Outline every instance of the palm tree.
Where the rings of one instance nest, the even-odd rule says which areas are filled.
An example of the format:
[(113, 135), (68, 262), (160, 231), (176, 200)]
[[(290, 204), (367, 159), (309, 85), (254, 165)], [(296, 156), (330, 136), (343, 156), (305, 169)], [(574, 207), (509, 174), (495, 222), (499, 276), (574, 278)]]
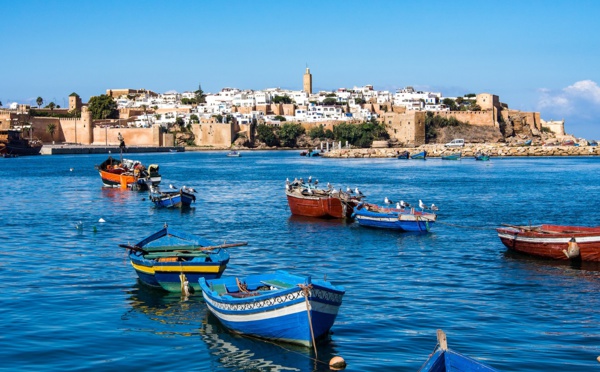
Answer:
[(48, 104), (48, 108), (52, 109), (51, 110), (52, 112), (53, 110), (56, 106), (57, 105), (53, 102), (51, 102)]
[(46, 132), (50, 134), (52, 139), (53, 144), (54, 143), (54, 139), (53, 138), (56, 128), (56, 124), (52, 123), (49, 123), (46, 128)]
[(39, 109), (40, 107), (43, 103), (44, 101), (42, 97), (37, 97), (36, 102), (38, 106)]

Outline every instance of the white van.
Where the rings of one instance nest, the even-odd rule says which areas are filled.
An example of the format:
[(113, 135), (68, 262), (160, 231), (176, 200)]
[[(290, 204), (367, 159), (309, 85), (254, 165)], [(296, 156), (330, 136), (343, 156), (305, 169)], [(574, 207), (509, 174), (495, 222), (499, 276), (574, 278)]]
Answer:
[(445, 144), (446, 147), (464, 147), (465, 144), (464, 139), (454, 139), (450, 142)]

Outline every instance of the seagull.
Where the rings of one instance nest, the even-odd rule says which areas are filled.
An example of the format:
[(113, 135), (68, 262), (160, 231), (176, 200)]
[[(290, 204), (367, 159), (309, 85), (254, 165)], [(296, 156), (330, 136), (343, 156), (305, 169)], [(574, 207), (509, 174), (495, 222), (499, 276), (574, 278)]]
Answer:
[(401, 206), (405, 208), (411, 207), (409, 206), (411, 205), (407, 203), (402, 200), (401, 199), (400, 204)]
[(176, 189), (176, 187), (175, 187), (171, 184), (169, 184), (169, 188), (172, 189)]
[(401, 206), (399, 202), (396, 203), (396, 208), (399, 209), (401, 209)]
[(312, 189), (308, 188), (307, 187), (307, 191), (309, 195), (313, 195), (313, 193)]
[(327, 186), (327, 188), (330, 189), (332, 188), (332, 186), (328, 181)]
[(318, 186), (316, 185), (320, 182), (319, 181), (317, 178), (314, 183), (315, 186)]
[(303, 177), (302, 179), (301, 177), (299, 181), (302, 185), (304, 182)]
[(384, 203), (390, 205), (388, 204), (393, 204), (393, 201), (389, 200), (386, 196), (384, 199)]
[(189, 190), (187, 191), (194, 193), (196, 193), (196, 190), (194, 188), (190, 187), (186, 189)]
[(352, 189), (351, 191), (350, 187), (347, 187), (346, 192), (348, 193), (352, 193)]
[(433, 211), (437, 211), (440, 209), (434, 204), (431, 205), (431, 210)]
[(289, 178), (286, 178), (286, 183), (289, 184), (290, 182)]
[(359, 187), (356, 187), (354, 192), (358, 195), (360, 196), (364, 195), (362, 193), (358, 188)]
[(309, 176), (308, 179), (308, 183), (311, 183), (312, 181), (312, 176)]
[(419, 208), (423, 209), (421, 210), (427, 209), (427, 206), (421, 201), (423, 200), (419, 200)]

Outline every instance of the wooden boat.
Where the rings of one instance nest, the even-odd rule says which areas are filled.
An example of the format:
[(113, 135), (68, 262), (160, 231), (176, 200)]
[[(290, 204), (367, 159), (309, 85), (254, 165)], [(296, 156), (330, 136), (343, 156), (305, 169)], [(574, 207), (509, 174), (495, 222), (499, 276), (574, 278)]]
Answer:
[(441, 156), (442, 160), (460, 160), (462, 153), (460, 152), (456, 153), (453, 153), (446, 155)]
[(313, 279), (309, 276), (292, 275), (284, 271), (278, 271), (271, 274), (250, 275), (240, 279), (233, 277), (210, 280), (201, 278), (199, 282), (209, 311), (228, 329), (234, 332), (261, 338), (297, 344), (310, 347), (327, 337), (335, 321), (345, 290), (324, 280)]
[(309, 151), (306, 155), (306, 156), (311, 157), (316, 157), (321, 156), (322, 152), (322, 151), (315, 149), (311, 151)]
[(27, 139), (22, 136), (22, 131), (18, 129), (4, 129), (0, 131), (0, 153), (5, 157), (11, 157), (35, 155), (39, 155), (43, 145), (41, 141), (33, 139)]
[(527, 140), (523, 142), (517, 143), (516, 146), (524, 147), (529, 146), (532, 144), (532, 140), (530, 139), (528, 140)]
[(305, 183), (301, 180), (295, 180), (294, 182), (286, 183), (286, 194), (290, 210), (293, 215), (326, 218), (350, 218), (353, 212), (353, 208), (359, 203), (364, 196), (353, 192), (346, 192), (332, 188), (322, 189), (311, 183)]
[(424, 366), (420, 370), (420, 372), (469, 372), (473, 371), (488, 372), (493, 372), (497, 370), (467, 356), (463, 355), (448, 348), (446, 336), (442, 330), (437, 330), (438, 343), (433, 353), (426, 362)]
[(129, 250), (129, 259), (139, 278), (142, 283), (151, 287), (160, 288), (172, 292), (183, 292), (187, 290), (191, 292), (200, 290), (198, 282), (199, 278), (215, 279), (221, 276), (229, 260), (229, 255), (224, 248), (246, 245), (247, 243), (218, 244), (213, 241), (168, 228), (166, 224), (165, 227), (132, 246), (123, 244), (119, 246)]
[(135, 160), (125, 159), (117, 160), (110, 156), (104, 162), (96, 166), (105, 187), (112, 187), (124, 189), (129, 188), (133, 190), (148, 190), (150, 186), (157, 186), (161, 181), (161, 176), (159, 173), (159, 166), (155, 164), (151, 164), (147, 170), (140, 161)]
[(427, 151), (424, 151), (410, 155), (410, 158), (413, 159), (420, 159), (425, 160), (427, 155)]
[(184, 186), (178, 190), (170, 191), (161, 191), (158, 186), (150, 186), (149, 198), (157, 208), (174, 208), (189, 207), (196, 199), (194, 194), (196, 190)]
[(404, 151), (400, 153), (398, 153), (397, 158), (398, 159), (409, 159), (410, 157), (410, 153), (408, 151)]
[(233, 150), (227, 153), (228, 158), (229, 157), (239, 157), (242, 155), (237, 151)]
[(476, 153), (474, 156), (475, 160), (478, 161), (488, 161), (490, 160), (490, 156), (488, 154), (482, 153)]
[(392, 229), (407, 232), (428, 232), (437, 218), (437, 214), (415, 210), (415, 208), (390, 208), (368, 203), (359, 203), (354, 210), (353, 217), (359, 225), (369, 227), (377, 228)]
[(577, 259), (583, 261), (589, 261), (600, 262), (600, 227), (567, 226), (546, 224), (531, 226), (517, 226), (502, 224), (505, 226), (496, 229), (499, 237), (503, 244), (509, 249), (526, 254), (534, 256), (559, 260), (564, 260)]

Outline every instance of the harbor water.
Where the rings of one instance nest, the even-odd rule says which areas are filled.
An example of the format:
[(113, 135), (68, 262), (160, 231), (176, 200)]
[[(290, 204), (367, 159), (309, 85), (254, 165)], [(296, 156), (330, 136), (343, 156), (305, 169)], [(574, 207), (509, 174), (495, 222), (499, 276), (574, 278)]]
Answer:
[[(101, 154), (24, 157), (0, 160), (0, 178), (4, 189), (0, 197), (0, 311), (3, 320), (0, 335), (0, 370), (62, 371), (71, 370), (219, 371), (328, 371), (328, 361), (337, 354), (348, 362), (347, 371), (418, 371), (436, 346), (436, 329), (446, 331), (449, 347), (502, 371), (588, 371), (600, 368), (600, 266), (560, 263), (508, 253), (494, 230), (502, 224), (533, 224), (600, 225), (600, 157), (494, 158), (486, 162), (472, 160), (329, 159), (299, 156), (299, 151), (246, 151), (238, 158), (226, 157), (226, 151), (202, 152), (129, 154), (146, 165), (159, 163), (163, 187), (185, 185), (197, 189), (197, 202), (188, 210), (155, 210), (146, 193), (103, 188), (95, 166), (107, 158)], [(133, 244), (166, 225), (219, 242), (248, 241), (249, 245), (228, 249), (231, 259), (224, 275), (237, 276), (282, 270), (326, 279), (347, 289), (329, 342), (318, 346), (318, 361), (312, 349), (231, 335), (208, 313), (200, 293), (187, 298), (146, 288), (140, 284), (121, 244)], [(328, 181), (336, 188), (358, 187), (371, 203), (382, 203), (385, 197), (418, 205), (418, 201), (439, 206), (438, 221), (427, 235), (369, 229), (348, 221), (291, 217), (284, 192), (285, 178), (311, 177), (324, 187)]]

